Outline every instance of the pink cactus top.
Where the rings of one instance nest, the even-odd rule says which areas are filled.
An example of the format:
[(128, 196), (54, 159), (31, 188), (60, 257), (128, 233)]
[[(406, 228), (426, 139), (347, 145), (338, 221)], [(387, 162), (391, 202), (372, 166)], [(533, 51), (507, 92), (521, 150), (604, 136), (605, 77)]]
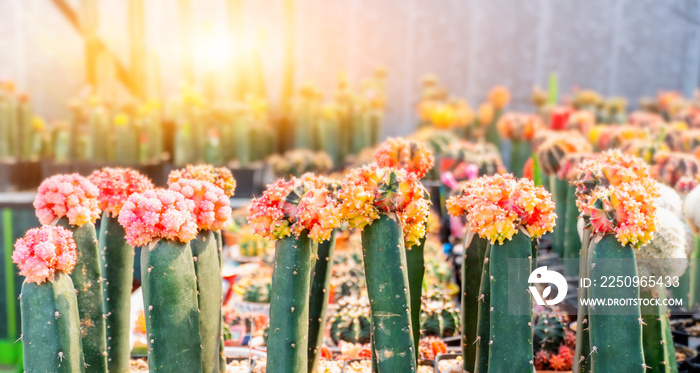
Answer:
[(18, 267), (21, 275), (26, 277), (26, 281), (33, 282), (40, 284), (46, 281), (53, 281), (56, 270), (70, 274), (74, 268), (77, 258), (76, 244), (73, 238), (72, 232), (62, 227), (54, 226), (43, 226), (39, 228), (31, 229), (25, 233), (24, 237), (18, 239), (15, 244), (15, 249), (12, 255), (12, 260)]
[(288, 181), (281, 179), (269, 185), (261, 197), (254, 200), (248, 208), (249, 215), (248, 220), (254, 232), (259, 235), (273, 239), (277, 239), (292, 235), (299, 236), (302, 232), (307, 231), (310, 238), (316, 242), (328, 240), (333, 229), (339, 227), (342, 221), (337, 202), (328, 189), (317, 185), (322, 182), (307, 175), (305, 180), (294, 178)]
[(401, 138), (390, 138), (378, 147), (373, 156), (380, 167), (391, 167), (404, 169), (409, 173), (415, 174), (417, 178), (422, 178), (434, 166), (434, 157), (432, 151), (427, 148), (423, 143), (416, 141), (408, 140)]
[(227, 197), (232, 197), (234, 194), (236, 186), (236, 182), (232, 175), (231, 171), (227, 168), (223, 167), (216, 168), (211, 165), (204, 164), (202, 165), (187, 165), (185, 168), (177, 170), (173, 170), (169, 175), (168, 185), (169, 185), (181, 179), (193, 179), (210, 182), (223, 190)]
[(77, 174), (64, 174), (50, 177), (43, 181), (39, 188), (33, 204), (36, 209), (36, 214), (42, 224), (47, 225), (53, 224), (56, 219), (63, 217), (67, 217), (71, 225), (81, 226), (88, 223), (93, 223), (101, 216), (98, 201), (99, 189), (87, 179)]
[(493, 243), (497, 241), (501, 243), (512, 238), (521, 228), (532, 238), (537, 238), (548, 232), (552, 232), (555, 222), (554, 205), (550, 193), (540, 187), (535, 187), (532, 181), (528, 179), (517, 179), (509, 174), (504, 175), (485, 176), (470, 182), (465, 185), (459, 194), (448, 199), (446, 203), (449, 214), (453, 216), (466, 215), (470, 230)]
[(230, 201), (222, 189), (209, 182), (190, 179), (182, 179), (169, 185), (171, 190), (179, 192), (194, 203), (194, 212), (199, 230), (220, 230), (231, 215)]
[(574, 183), (577, 188), (577, 205), (587, 227), (598, 237), (607, 234), (614, 234), (621, 244), (638, 248), (650, 241), (656, 228), (656, 207), (654, 202), (659, 196), (658, 186), (651, 177), (648, 165), (640, 158), (630, 155), (623, 155), (618, 149), (602, 153), (594, 159), (586, 160), (579, 165), (577, 177)]
[(376, 164), (372, 164), (364, 167), (351, 170), (345, 177), (339, 197), (342, 202), (342, 214), (347, 220), (351, 227), (362, 229), (374, 220), (379, 218), (379, 213), (397, 213), (402, 221), (405, 245), (408, 248), (418, 243), (420, 238), (425, 235), (425, 225), (429, 212), (429, 202), (424, 198), (426, 191), (418, 180), (415, 174), (409, 174), (404, 169), (386, 168), (381, 167)]
[(183, 243), (191, 241), (197, 235), (197, 224), (194, 212), (195, 205), (193, 201), (184, 197), (181, 193), (171, 190), (156, 188), (140, 193), (132, 194), (124, 204), (118, 218), (119, 223), (125, 228), (127, 242), (133, 246), (144, 246), (159, 239), (176, 240)]
[(89, 180), (98, 187), (99, 191), (98, 201), (100, 209), (109, 214), (113, 217), (117, 217), (123, 205), (131, 194), (143, 192), (154, 187), (153, 183), (145, 176), (134, 170), (129, 168), (112, 168), (106, 167), (99, 171), (95, 171), (89, 176)]

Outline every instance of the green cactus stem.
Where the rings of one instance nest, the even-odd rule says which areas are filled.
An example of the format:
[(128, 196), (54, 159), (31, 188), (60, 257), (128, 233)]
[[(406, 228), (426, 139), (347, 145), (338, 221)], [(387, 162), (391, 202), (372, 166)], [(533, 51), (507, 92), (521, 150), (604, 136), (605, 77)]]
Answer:
[(66, 373), (85, 372), (85, 365), (80, 338), (80, 323), (77, 300), (72, 280), (65, 272), (60, 271), (55, 274), (53, 282), (45, 282), (40, 284), (25, 281), (22, 286), (20, 301), (22, 324), (22, 338), (24, 373), (43, 373), (47, 372)]
[(565, 230), (566, 223), (565, 222), (567, 202), (567, 196), (569, 188), (569, 184), (567, 180), (560, 179), (553, 174), (550, 179), (552, 198), (555, 203), (555, 211), (557, 215), (552, 240), (552, 251), (563, 257), (564, 252)]
[(314, 246), (306, 233), (302, 232), (300, 237), (288, 236), (277, 241), (276, 246), (272, 279), (270, 310), (270, 329), (267, 350), (267, 369), (272, 372), (289, 373), (306, 373), (308, 368), (309, 294), (311, 278), (311, 260)]
[(398, 372), (413, 372), (417, 371), (410, 314), (410, 301), (406, 260), (401, 223), (397, 214), (382, 214), (362, 231), (363, 258), (371, 310), (373, 344), (379, 373)]
[(199, 232), (196, 238), (190, 242), (194, 263), (197, 286), (198, 303), (200, 318), (200, 334), (202, 346), (202, 372), (213, 373), (219, 372), (222, 325), (221, 307), (222, 303), (222, 281), (217, 238), (211, 230), (204, 230)]
[(464, 239), (464, 244), (468, 245), (464, 251), (462, 270), (462, 349), (464, 370), (472, 372), (475, 365), (477, 346), (475, 342), (477, 336), (479, 304), (479, 298), (481, 287), (481, 280), (488, 243), (488, 241), (475, 234), (467, 232)]
[[(532, 250), (530, 237), (523, 233), (517, 233), (512, 238), (502, 244), (496, 243), (491, 245), (489, 269), (491, 286), (490, 307), (490, 342), (488, 364), (490, 372), (533, 372), (533, 333), (531, 312), (532, 308), (531, 294), (527, 289), (529, 276), (531, 271), (531, 258)], [(511, 284), (522, 284), (522, 289), (515, 290)], [(514, 262), (508, 259), (521, 259)]]
[(19, 101), (18, 110), (18, 120), (21, 142), (21, 151), (18, 158), (24, 161), (29, 161), (38, 159), (37, 149), (35, 145), (35, 128), (33, 124), (33, 113), (31, 103), (26, 99), (24, 99)]
[[(641, 311), (644, 323), (642, 330), (645, 366), (646, 365), (652, 368), (646, 370), (647, 373), (677, 373), (678, 371), (675, 356), (675, 351), (670, 327), (668, 310), (666, 306), (662, 305), (649, 305), (641, 304)], [(666, 298), (666, 294), (665, 287), (657, 285), (655, 288), (640, 288), (640, 292), (641, 298), (650, 300), (654, 299), (661, 300)]]
[[(484, 255), (483, 266), (481, 274), (478, 302), (478, 314), (477, 337), (474, 342), (469, 342), (476, 345), (476, 353), (475, 364), (473, 368), (473, 372), (478, 373), (488, 373), (488, 369), (490, 330), (490, 317), (491, 313), (490, 308), (491, 285), (490, 276), (490, 265), (491, 245), (487, 244)], [(464, 370), (472, 372), (466, 366)]]
[[(593, 372), (645, 372), (642, 342), (642, 331), (640, 306), (627, 304), (614, 307), (599, 307), (590, 309), (590, 325), (591, 367)], [(590, 254), (591, 258), (590, 278), (601, 278), (605, 276), (629, 276), (633, 279), (637, 274), (637, 270), (634, 249), (628, 246), (622, 246), (613, 235), (605, 235), (600, 241), (592, 245)], [(594, 286), (590, 288), (590, 299), (636, 299), (639, 295), (639, 289), (630, 287), (610, 287)]]
[(337, 228), (331, 232), (331, 236), (329, 240), (319, 243), (317, 249), (317, 257), (312, 276), (309, 299), (309, 329), (308, 358), (308, 372), (315, 372), (317, 368), (325, 329), (327, 309), (330, 291), (330, 285), (336, 240)]
[[(219, 313), (220, 311), (221, 327), (220, 339), (219, 358), (219, 373), (226, 373), (226, 360), (224, 348), (224, 320), (223, 311), (220, 306)], [(223, 267), (223, 241), (222, 234), (220, 230), (213, 231), (217, 245), (220, 271)], [(223, 292), (222, 294), (222, 304), (223, 302)]]
[(498, 109), (495, 109), (493, 118), (491, 122), (488, 126), (486, 132), (486, 141), (496, 146), (500, 151), (502, 146), (502, 142), (500, 134), (497, 129), (497, 125), (496, 124), (500, 118), (502, 114), (502, 110)]
[[(590, 325), (589, 318), (590, 314), (588, 306), (583, 304), (582, 300), (590, 297), (589, 288), (578, 287), (578, 304), (577, 317), (576, 340), (575, 350), (573, 362), (573, 373), (589, 373), (591, 369), (590, 344)], [(579, 261), (579, 274), (581, 278), (590, 278), (590, 257), (590, 230), (584, 230), (584, 234), (582, 238), (582, 243)]]
[(149, 372), (202, 372), (202, 349), (200, 335), (200, 320), (197, 297), (197, 287), (191, 245), (161, 239), (141, 249), (141, 270), (144, 306), (147, 335)]
[(124, 229), (118, 222), (116, 217), (112, 217), (109, 213), (104, 212), (101, 219), (99, 234), (100, 262), (104, 280), (104, 297), (107, 346), (107, 364), (109, 372), (120, 373), (130, 372), (130, 355), (131, 349), (130, 340), (131, 292), (133, 283), (134, 261), (134, 248), (126, 242)]
[(510, 170), (516, 177), (521, 178), (523, 175), (523, 170), (526, 162), (532, 153), (530, 142), (526, 141), (519, 140), (515, 140), (511, 142), (510, 161)]
[[(406, 249), (407, 275), (408, 275), (409, 285), (411, 320), (414, 344), (414, 351), (417, 360), (419, 357), (418, 344), (420, 340), (421, 310), (423, 281), (425, 272), (425, 268), (424, 251), (426, 238), (425, 236), (420, 239), (419, 244)], [(426, 229), (427, 231), (427, 222)]]
[(93, 224), (87, 223), (82, 226), (75, 226), (68, 223), (67, 217), (61, 217), (56, 225), (72, 230), (77, 250), (77, 261), (71, 276), (77, 295), (77, 299), (80, 318), (82, 345), (86, 363), (89, 367), (91, 372), (107, 372), (107, 351), (106, 340), (105, 307), (103, 301), (103, 285), (96, 232)]
[(575, 186), (569, 185), (567, 192), (564, 223), (563, 255), (565, 267), (565, 274), (568, 276), (578, 276), (579, 270), (579, 258), (581, 247), (581, 241), (578, 234), (578, 218), (579, 212), (576, 203)]

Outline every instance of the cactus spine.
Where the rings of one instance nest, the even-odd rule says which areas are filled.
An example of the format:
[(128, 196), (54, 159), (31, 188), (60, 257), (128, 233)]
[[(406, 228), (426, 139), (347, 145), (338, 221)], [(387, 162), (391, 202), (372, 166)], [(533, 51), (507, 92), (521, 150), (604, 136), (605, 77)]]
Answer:
[[(533, 372), (533, 333), (531, 313), (531, 294), (527, 290), (528, 280), (531, 270), (531, 240), (525, 233), (516, 233), (511, 240), (491, 245), (489, 268), (491, 293), (490, 300), (490, 342), (488, 362), (489, 372)], [(522, 284), (522, 291), (514, 291), (509, 284)], [(509, 259), (521, 259), (516, 261), (509, 261)]]
[(287, 236), (277, 241), (276, 246), (272, 279), (270, 317), (270, 328), (267, 350), (268, 354), (267, 369), (274, 372), (297, 373), (307, 372), (308, 366), (308, 316), (309, 292), (311, 277), (311, 270), (310, 266), (314, 246), (306, 233), (302, 232), (299, 237)]
[(477, 348), (476, 340), (477, 336), (479, 304), (480, 306), (479, 297), (481, 289), (481, 280), (484, 267), (488, 241), (475, 234), (465, 234), (464, 244), (469, 246), (465, 249), (462, 268), (462, 339), (463, 369), (469, 372), (473, 371), (475, 364)]
[(144, 309), (147, 332), (149, 371), (154, 372), (202, 372), (202, 352), (199, 328), (200, 322), (197, 299), (197, 287), (192, 252), (190, 245), (164, 239), (160, 239), (141, 249), (141, 273), (143, 284)]
[(406, 257), (403, 241), (403, 234), (399, 217), (394, 213), (380, 214), (378, 219), (366, 226), (362, 232), (363, 255), (371, 312), (374, 355), (377, 359), (378, 373), (393, 372), (413, 372), (417, 369), (409, 307), (408, 281)]
[[(591, 366), (593, 372), (644, 372), (644, 356), (642, 344), (642, 336), (641, 313), (638, 305), (621, 305), (612, 309), (590, 308), (590, 326)], [(629, 246), (622, 246), (613, 235), (607, 234), (598, 242), (592, 245), (590, 254), (591, 258), (590, 278), (601, 278), (601, 276), (637, 276), (637, 270), (634, 250)], [(619, 287), (594, 287), (590, 288), (591, 299), (623, 299), (638, 298), (639, 294), (638, 288)], [(611, 329), (617, 332), (611, 333)]]
[(86, 363), (90, 368), (90, 372), (107, 372), (107, 357), (105, 316), (105, 309), (103, 301), (103, 289), (97, 239), (95, 228), (92, 223), (87, 223), (81, 226), (69, 225), (67, 217), (59, 218), (58, 224), (73, 232), (74, 239), (76, 243), (78, 256), (77, 263), (71, 275), (76, 292), (80, 318), (82, 345)]
[(308, 347), (309, 355), (308, 367), (309, 372), (315, 372), (317, 368), (325, 329), (327, 309), (330, 291), (330, 284), (337, 232), (337, 229), (332, 231), (330, 239), (317, 244), (317, 257), (311, 281), (309, 301), (309, 343)]
[(64, 272), (59, 271), (52, 282), (45, 282), (41, 284), (25, 281), (22, 287), (20, 301), (22, 321), (22, 339), (24, 372), (31, 373), (55, 372), (59, 373), (68, 372), (85, 372), (85, 364), (81, 347), (80, 337), (80, 321), (78, 313), (78, 305), (73, 284), (69, 276)]
[(129, 372), (130, 364), (130, 304), (134, 267), (134, 248), (126, 242), (124, 229), (118, 222), (116, 217), (112, 217), (109, 212), (103, 212), (100, 225), (99, 238), (99, 244), (101, 251), (100, 262), (104, 278), (104, 300), (106, 320), (107, 354), (107, 365), (110, 372), (120, 373)]
[(199, 314), (200, 334), (202, 346), (202, 371), (210, 373), (219, 372), (222, 325), (221, 323), (222, 283), (217, 240), (212, 230), (201, 230), (195, 239), (190, 242), (194, 263), (194, 268), (196, 277)]
[[(661, 373), (677, 373), (678, 371), (675, 356), (675, 351), (672, 338), (667, 307), (663, 305), (646, 305), (642, 304), (641, 309), (642, 317), (645, 324), (642, 327), (643, 344), (645, 365), (652, 367), (646, 372)], [(655, 288), (648, 288), (640, 287), (641, 298), (650, 300), (656, 298), (659, 300), (666, 299), (666, 294), (665, 287), (657, 285)]]

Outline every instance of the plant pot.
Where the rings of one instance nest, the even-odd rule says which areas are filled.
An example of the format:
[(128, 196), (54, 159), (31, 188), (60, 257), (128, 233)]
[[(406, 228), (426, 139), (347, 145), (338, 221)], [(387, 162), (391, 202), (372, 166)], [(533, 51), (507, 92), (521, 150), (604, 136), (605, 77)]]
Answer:
[(671, 320), (670, 323), (674, 343), (689, 347), (695, 351), (700, 345), (700, 336), (691, 335), (686, 332), (686, 328), (694, 325), (697, 323), (695, 319), (678, 319), (674, 320)]
[(237, 244), (239, 235), (237, 233), (227, 230), (223, 229), (225, 230), (222, 230), (223, 242), (225, 247), (231, 247)]
[[(460, 357), (459, 361), (460, 360), (459, 366), (461, 367), (463, 363), (461, 361), (462, 354), (456, 353), (448, 353), (446, 354), (441, 354), (437, 355), (435, 360), (434, 361), (434, 368), (436, 373), (440, 373), (440, 362), (450, 360), (454, 360)], [(443, 369), (443, 372), (449, 372), (452, 370), (448, 369)]]
[(19, 188), (19, 190), (36, 190), (42, 181), (42, 162), (37, 160), (35, 161), (20, 161), (16, 170), (15, 177), (15, 181)]
[(42, 163), (41, 164), (41, 176), (42, 180), (55, 175), (60, 174), (69, 174), (74, 172), (75, 170), (73, 165), (69, 163), (58, 163), (54, 161), (47, 161)]
[(259, 166), (248, 166), (250, 167), (230, 168), (236, 183), (235, 198), (251, 198), (255, 195), (260, 193), (262, 189), (262, 174), (263, 168)]
[(0, 162), (0, 192), (11, 192), (19, 190), (18, 186), (16, 183), (16, 176), (18, 165), (16, 162)]

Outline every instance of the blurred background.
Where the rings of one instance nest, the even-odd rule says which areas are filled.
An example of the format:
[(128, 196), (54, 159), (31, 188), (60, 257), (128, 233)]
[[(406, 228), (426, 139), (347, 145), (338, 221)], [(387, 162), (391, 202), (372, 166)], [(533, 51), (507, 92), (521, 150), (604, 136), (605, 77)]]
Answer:
[(30, 94), (35, 110), (47, 118), (68, 117), (68, 100), (86, 87), (89, 40), (94, 36), (97, 51), (92, 54), (104, 95), (124, 98), (129, 90), (109, 70), (143, 71), (143, 97), (164, 99), (178, 92), (179, 86), (189, 78), (202, 83), (213, 74), (217, 91), (224, 95), (247, 83), (263, 85), (273, 106), (281, 102), (286, 73), (292, 90), (309, 81), (326, 93), (335, 87), (339, 73), (345, 72), (351, 81), (360, 81), (378, 67), (386, 68), (387, 107), (382, 136), (408, 134), (416, 128), (417, 118), (414, 107), (420, 96), (420, 76), (433, 72), (452, 93), (474, 103), (484, 100), (487, 90), (498, 83), (512, 90), (511, 109), (520, 110), (530, 108), (530, 94), (533, 84), (546, 85), (549, 73), (557, 73), (561, 92), (570, 92), (573, 86), (593, 89), (606, 96), (626, 96), (633, 106), (638, 97), (655, 95), (658, 90), (675, 90), (690, 96), (700, 80), (700, 7), (697, 1), (609, 0), (582, 1), (450, 0), (358, 0), (336, 1), (310, 0), (224, 0), (174, 1), (0, 0), (0, 79), (15, 81), (18, 90)]

